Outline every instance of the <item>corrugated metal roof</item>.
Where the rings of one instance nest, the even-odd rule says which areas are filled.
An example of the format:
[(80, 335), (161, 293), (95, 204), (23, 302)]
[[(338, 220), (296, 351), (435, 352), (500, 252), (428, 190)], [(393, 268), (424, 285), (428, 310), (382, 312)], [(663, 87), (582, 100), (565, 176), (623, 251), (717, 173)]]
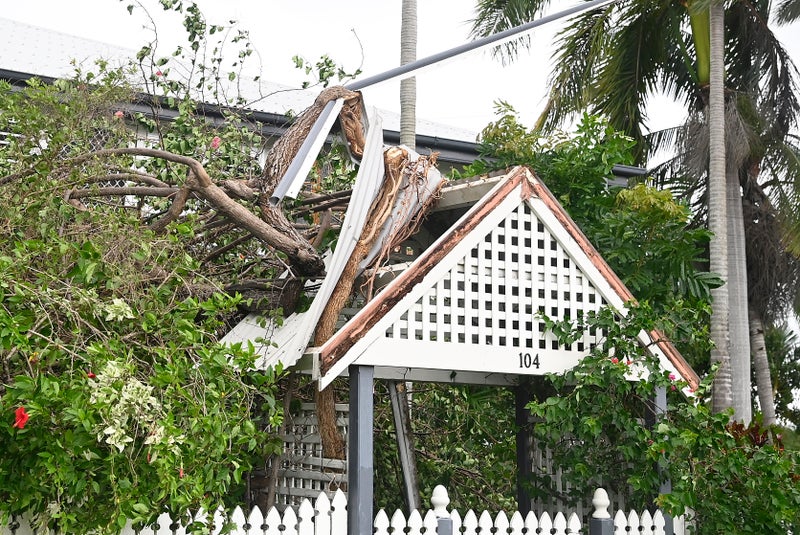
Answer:
[(257, 364), (262, 369), (280, 362), (286, 367), (292, 366), (303, 356), (322, 313), (360, 236), (369, 214), (369, 209), (382, 183), (384, 170), (382, 127), (381, 120), (373, 108), (368, 113), (369, 128), (367, 133), (364, 154), (359, 168), (351, 197), (335, 250), (326, 267), (326, 275), (307, 312), (291, 314), (280, 327), (270, 322), (263, 326), (259, 324), (258, 316), (251, 315), (246, 318), (221, 340), (225, 343), (245, 342), (268, 337), (272, 344), (262, 344), (257, 350), (264, 356)]
[[(35, 26), (0, 17), (0, 69), (53, 78), (69, 77), (74, 74), (73, 60), (89, 68), (98, 59), (109, 60), (112, 64), (121, 65), (134, 58), (136, 51)], [(302, 90), (264, 80), (254, 81), (253, 77), (243, 76), (237, 83), (245, 100), (251, 103), (246, 108), (256, 111), (281, 115), (300, 112), (312, 104), (318, 93), (312, 90)], [(472, 142), (476, 140), (477, 132), (423, 120), (417, 120), (417, 134), (436, 138)], [(400, 117), (398, 113), (380, 110), (385, 129), (400, 131)]]

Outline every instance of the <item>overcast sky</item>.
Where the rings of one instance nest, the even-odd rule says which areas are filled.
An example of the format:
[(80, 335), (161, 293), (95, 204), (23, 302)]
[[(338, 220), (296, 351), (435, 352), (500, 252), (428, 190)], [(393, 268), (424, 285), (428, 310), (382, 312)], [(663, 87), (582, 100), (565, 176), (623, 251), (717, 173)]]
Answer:
[[(401, 0), (197, 0), (209, 23), (224, 23), (235, 18), (241, 27), (250, 31), (251, 39), (261, 58), (263, 79), (295, 86), (307, 78), (292, 65), (291, 56), (299, 55), (313, 61), (326, 53), (351, 71), (361, 66), (365, 77), (382, 72), (399, 65), (399, 48)], [(494, 100), (503, 99), (519, 110), (525, 123), (531, 126), (543, 106), (553, 38), (558, 27), (551, 25), (534, 31), (532, 52), (523, 52), (515, 64), (503, 66), (486, 52), (475, 52), (418, 75), (418, 118), (478, 131), (494, 118)], [(132, 16), (126, 11), (129, 0), (0, 0), (0, 16), (137, 50), (148, 41), (151, 34), (143, 29), (146, 20), (139, 9)], [(418, 0), (418, 58), (459, 45), (467, 41), (475, 0)], [(366, 104), (399, 112), (399, 81), (364, 90)], [(168, 43), (180, 30), (180, 19), (163, 13), (155, 0), (142, 0), (156, 19), (160, 41)], [(680, 108), (660, 100), (651, 105), (650, 115), (654, 127), (670, 126), (681, 122)], [(794, 31), (783, 30), (781, 34), (796, 61), (800, 61), (800, 33), (795, 25)], [(553, 12), (575, 3), (557, 0)]]

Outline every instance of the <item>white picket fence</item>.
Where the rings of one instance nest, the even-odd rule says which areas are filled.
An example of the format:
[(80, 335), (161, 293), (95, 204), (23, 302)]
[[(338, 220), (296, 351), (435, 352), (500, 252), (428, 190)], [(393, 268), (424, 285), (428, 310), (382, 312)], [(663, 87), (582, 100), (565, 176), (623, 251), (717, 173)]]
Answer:
[[(446, 511), (449, 500), (446, 489), (440, 486), (433, 491), (432, 508), (423, 515), (415, 510), (407, 517), (398, 509), (390, 518), (383, 509), (379, 510), (374, 521), (375, 535), (403, 534), (416, 535), (437, 533), (438, 518), (443, 517), (452, 519), (453, 534), (473, 535), (488, 534), (528, 535), (536, 533), (558, 535), (588, 534), (588, 526), (583, 526), (577, 514), (573, 512), (568, 517), (560, 511), (553, 516), (543, 512), (538, 518), (531, 512), (524, 516), (516, 511), (509, 517), (503, 510), (493, 516), (485, 510), (478, 515), (470, 509), (463, 517), (458, 511)], [(322, 492), (313, 504), (306, 498), (297, 509), (288, 506), (282, 514), (273, 506), (265, 516), (256, 506), (247, 516), (239, 506), (227, 518), (220, 510), (212, 516), (197, 514), (195, 520), (211, 527), (211, 533), (219, 534), (226, 523), (232, 525), (231, 535), (347, 535), (346, 495), (337, 490), (332, 500)], [(614, 535), (626, 535), (634, 533), (652, 535), (664, 535), (665, 518), (659, 510), (653, 516), (647, 511), (642, 513), (617, 511), (614, 521)], [(186, 527), (176, 526), (167, 514), (161, 514), (156, 525), (137, 532), (130, 525), (123, 531), (123, 535), (186, 535)], [(37, 535), (26, 520), (12, 526), (0, 526), (0, 535)], [(675, 535), (684, 535), (684, 524), (676, 518)], [(607, 502), (601, 508), (607, 516)]]

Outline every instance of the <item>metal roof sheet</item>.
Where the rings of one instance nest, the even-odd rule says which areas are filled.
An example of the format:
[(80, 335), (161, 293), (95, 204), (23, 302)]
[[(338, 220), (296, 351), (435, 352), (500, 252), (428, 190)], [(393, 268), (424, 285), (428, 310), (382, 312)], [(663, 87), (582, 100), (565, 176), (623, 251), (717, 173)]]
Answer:
[(269, 338), (271, 344), (261, 344), (257, 349), (263, 356), (256, 364), (263, 369), (281, 362), (285, 367), (293, 366), (303, 356), (323, 311), (360, 236), (369, 213), (369, 209), (381, 185), (384, 173), (382, 130), (381, 120), (374, 109), (368, 111), (368, 129), (363, 157), (361, 162), (335, 250), (326, 266), (326, 275), (307, 312), (291, 314), (280, 327), (269, 321), (263, 326), (256, 315), (250, 315), (221, 339), (223, 343), (245, 342), (251, 340)]
[[(74, 73), (73, 60), (88, 68), (98, 59), (108, 60), (114, 65), (122, 65), (136, 56), (136, 51), (113, 45), (23, 23), (0, 17), (0, 69), (33, 75), (54, 78), (71, 77)], [(303, 90), (263, 80), (255, 81), (253, 76), (244, 76), (236, 82), (248, 104), (247, 108), (254, 111), (284, 115), (288, 113), (299, 113), (312, 104), (318, 93), (312, 90)], [(477, 132), (421, 119), (417, 121), (417, 134), (442, 139), (472, 142), (476, 140)], [(384, 128), (396, 131), (400, 130), (400, 117), (397, 113), (381, 109), (380, 113), (384, 122)]]

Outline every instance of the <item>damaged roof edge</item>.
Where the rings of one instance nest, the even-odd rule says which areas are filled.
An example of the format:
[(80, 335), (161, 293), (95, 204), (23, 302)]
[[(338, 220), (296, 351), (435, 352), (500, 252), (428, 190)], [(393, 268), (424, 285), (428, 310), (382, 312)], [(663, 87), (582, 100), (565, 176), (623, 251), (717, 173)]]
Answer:
[[(452, 248), (458, 242), (471, 231), (484, 214), (489, 212), (518, 187), (522, 186), (522, 196), (527, 199), (535, 196), (545, 204), (609, 285), (612, 291), (616, 292), (620, 299), (626, 302), (635, 300), (633, 295), (605, 261), (544, 184), (527, 167), (516, 167), (506, 175), (507, 179), (495, 187), (492, 195), (487, 195), (463, 216), (460, 223), (450, 229), (405, 272), (402, 285), (394, 281), (378, 296), (367, 304), (359, 314), (364, 321), (348, 323), (319, 349), (323, 376), (329, 373), (357, 342), (402, 299), (407, 288), (415, 286)], [(644, 345), (654, 343), (658, 350), (692, 388), (699, 386), (699, 377), (679, 352), (659, 331), (646, 333), (646, 340), (641, 340)]]
[[(636, 301), (635, 297), (618, 276), (611, 268), (581, 230), (542, 182), (535, 179), (532, 185), (534, 194), (546, 203), (572, 237), (576, 241), (610, 285), (625, 301)], [(650, 338), (659, 348), (685, 380), (689, 383), (691, 387), (696, 389), (699, 385), (700, 380), (697, 374), (673, 344), (667, 340), (664, 334), (659, 331), (652, 331), (647, 333)]]
[[(451, 228), (423, 253), (401, 277), (393, 281), (377, 296), (366, 304), (359, 313), (365, 320), (361, 322), (349, 322), (322, 346), (320, 353), (322, 372), (324, 376), (349, 350), (360, 339), (402, 299), (406, 290), (420, 282), (428, 273), (450, 250), (454, 243), (458, 242), (478, 225), (482, 218), (516, 188), (529, 172), (527, 168), (517, 167), (508, 175), (509, 179), (494, 188), (494, 196), (485, 196), (462, 217), (460, 224)], [(403, 278), (403, 286), (397, 282)]]

